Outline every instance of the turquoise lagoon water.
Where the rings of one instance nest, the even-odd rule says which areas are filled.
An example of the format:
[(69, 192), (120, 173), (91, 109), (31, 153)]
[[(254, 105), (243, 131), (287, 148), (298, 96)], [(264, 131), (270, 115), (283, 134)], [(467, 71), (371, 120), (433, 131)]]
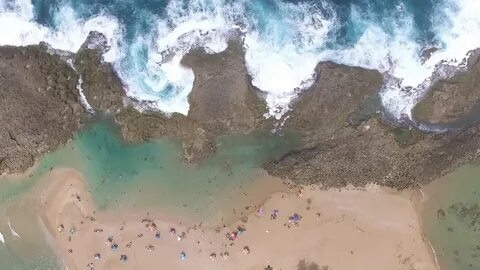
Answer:
[[(7, 245), (0, 243), (0, 269), (30, 269), (49, 270), (58, 268), (58, 262), (44, 237), (38, 216), (38, 203), (33, 202), (37, 197), (38, 184), (44, 175), (54, 168), (63, 167), (74, 168), (83, 174), (89, 185), (93, 199), (99, 209), (105, 211), (114, 211), (120, 209), (142, 209), (142, 211), (153, 209), (169, 212), (174, 211), (177, 216), (192, 218), (207, 219), (215, 216), (225, 201), (240, 197), (256, 181), (261, 181), (264, 172), (258, 169), (262, 163), (272, 158), (276, 158), (299, 146), (300, 138), (294, 134), (288, 133), (282, 136), (275, 135), (268, 131), (254, 133), (247, 135), (235, 135), (219, 138), (217, 142), (218, 150), (216, 154), (199, 165), (191, 165), (181, 162), (181, 141), (163, 139), (140, 143), (127, 143), (120, 138), (115, 126), (110, 121), (101, 121), (92, 124), (77, 135), (70, 143), (58, 150), (45, 156), (26, 179), (1, 179), (0, 184), (0, 231), (5, 237)], [(20, 239), (13, 236), (8, 225), (8, 221), (21, 237)]]
[(434, 182), (425, 188), (425, 192), (427, 197), (423, 214), (425, 232), (435, 250), (440, 266), (442, 270), (465, 270), (480, 269), (480, 167), (478, 165), (463, 167), (441, 179)]

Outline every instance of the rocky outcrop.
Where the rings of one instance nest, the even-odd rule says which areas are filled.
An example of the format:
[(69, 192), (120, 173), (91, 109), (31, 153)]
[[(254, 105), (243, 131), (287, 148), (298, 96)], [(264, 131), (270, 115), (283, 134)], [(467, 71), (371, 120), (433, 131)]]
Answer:
[[(168, 116), (158, 112), (146, 111), (140, 112), (133, 108), (137, 101), (128, 99), (123, 90), (121, 82), (110, 65), (102, 61), (101, 52), (108, 49), (101, 35), (93, 33), (74, 57), (73, 66), (78, 73), (58, 57), (48, 53), (45, 46), (33, 46), (21, 48), (0, 47), (0, 124), (3, 128), (0, 132), (0, 172), (19, 172), (31, 166), (36, 157), (53, 149), (66, 142), (80, 127), (82, 117), (85, 113), (78, 100), (77, 83), (81, 75), (84, 93), (89, 103), (98, 113), (107, 112), (113, 114), (125, 139), (139, 141), (164, 137), (177, 138), (183, 140), (184, 158), (189, 162), (203, 160), (215, 151), (217, 136), (235, 133), (244, 133), (260, 129), (273, 129), (277, 123), (264, 119), (266, 104), (260, 96), (261, 92), (252, 85), (246, 69), (243, 47), (239, 40), (232, 40), (224, 53), (209, 54), (200, 49), (193, 50), (183, 58), (182, 63), (193, 70), (195, 77), (194, 86), (189, 96), (190, 110), (188, 115), (174, 114)], [(378, 92), (382, 84), (382, 75), (376, 71), (324, 62), (316, 65), (316, 82), (304, 91), (292, 105), (292, 111), (282, 119), (284, 129), (293, 130), (303, 135), (305, 145), (277, 160), (268, 162), (263, 166), (270, 174), (291, 180), (297, 183), (317, 183), (327, 187), (341, 187), (350, 184), (361, 186), (371, 182), (400, 189), (419, 186), (466, 162), (480, 158), (480, 126), (471, 122), (442, 134), (427, 133), (414, 128), (405, 128), (385, 123), (381, 116)], [(452, 79), (435, 82), (430, 93), (415, 109), (415, 117), (429, 123), (456, 121), (472, 114), (478, 104), (480, 75), (479, 50), (470, 57), (467, 71), (456, 75)]]
[[(383, 121), (381, 115), (373, 116), (378, 108), (375, 96), (379, 88), (379, 75), (362, 69), (346, 68), (330, 63), (330, 68), (338, 70), (341, 75), (329, 76), (319, 81), (320, 86), (314, 86), (303, 95), (293, 108), (292, 117), (287, 124), (298, 130), (303, 130), (308, 143), (305, 148), (289, 153), (279, 160), (266, 163), (264, 167), (273, 175), (290, 179), (298, 183), (317, 183), (327, 187), (340, 187), (350, 184), (361, 186), (371, 182), (400, 189), (414, 187), (427, 183), (464, 163), (479, 159), (480, 153), (480, 145), (479, 126), (471, 121), (462, 120), (464, 125), (455, 123), (455, 129), (444, 126), (449, 132), (442, 134), (426, 133), (417, 129), (397, 127)], [(480, 76), (476, 75), (479, 66), (477, 58), (471, 56), (467, 73), (459, 73), (450, 80), (441, 81), (433, 86), (432, 93), (419, 106), (428, 113), (428, 121), (453, 121), (466, 116), (479, 103), (475, 96), (480, 93), (478, 86), (480, 82)], [(327, 85), (336, 84), (337, 77), (341, 78), (337, 88)], [(335, 89), (335, 94), (324, 93), (329, 89)], [(459, 107), (460, 113), (455, 112), (455, 107)], [(439, 84), (445, 87), (439, 92)], [(321, 74), (322, 70), (318, 70), (319, 66), (316, 73)], [(351, 77), (361, 78), (357, 81)], [(440, 96), (449, 98), (436, 98)]]
[(225, 51), (217, 54), (208, 54), (201, 49), (193, 50), (182, 59), (182, 64), (192, 69), (195, 75), (194, 85), (189, 97), (190, 109), (187, 116), (176, 114), (167, 116), (157, 112), (146, 112), (141, 113), (131, 108), (123, 110), (115, 117), (125, 138), (134, 140), (165, 137), (174, 137), (183, 139), (184, 159), (190, 162), (203, 160), (214, 152), (216, 147), (215, 141), (218, 136), (228, 134), (249, 132), (253, 130), (269, 127), (263, 115), (266, 111), (266, 105), (263, 99), (258, 96), (258, 90), (252, 86), (245, 65), (243, 46), (239, 40), (232, 40)]
[[(363, 186), (368, 183), (375, 182), (379, 184), (399, 188), (411, 187), (423, 181), (423, 178), (419, 178), (421, 155), (417, 156), (416, 144), (405, 146), (398, 142), (400, 134), (396, 134), (389, 128), (385, 126), (380, 118), (373, 118), (356, 127), (350, 126), (337, 131), (329, 138), (317, 141), (315, 145), (288, 154), (279, 160), (269, 162), (264, 166), (272, 175), (290, 179), (297, 183), (318, 183), (325, 187), (341, 187), (351, 184), (358, 186)], [(422, 148), (417, 152), (427, 151)], [(409, 131), (397, 131), (400, 132), (411, 132)]]
[(432, 85), (427, 95), (414, 108), (413, 113), (415, 120), (419, 122), (434, 123), (447, 123), (455, 121), (469, 114), (480, 101), (480, 49), (471, 52), (471, 55), (468, 60), (467, 69), (453, 76), (453, 78), (440, 80)]
[(77, 75), (69, 65), (58, 57), (47, 52), (46, 46), (14, 47), (0, 47), (0, 168), (0, 173), (7, 173), (22, 172), (33, 165), (37, 157), (67, 142), (79, 128), (84, 111), (79, 102), (76, 88), (78, 81)]
[(205, 159), (213, 153), (216, 149), (215, 138), (204, 126), (193, 120), (181, 114), (175, 114), (167, 116), (159, 112), (148, 112), (150, 111), (139, 112), (131, 106), (129, 106), (116, 115), (116, 123), (120, 126), (123, 137), (128, 140), (133, 141), (139, 141), (160, 138), (178, 138), (182, 140), (183, 156), (184, 160), (188, 162), (197, 162)]
[(108, 50), (107, 42), (102, 34), (92, 31), (86, 41), (75, 55), (74, 62), (75, 68), (82, 77), (82, 88), (88, 102), (94, 110), (105, 112), (115, 112), (123, 107), (124, 92), (122, 84), (116, 75), (111, 65), (102, 61), (102, 53)]
[[(383, 76), (377, 71), (354, 67), (350, 67), (329, 62), (320, 62), (315, 69), (316, 75), (316, 81), (310, 88), (304, 91), (294, 103), (292, 110), (289, 114), (284, 126), (286, 128), (293, 129), (305, 133), (308, 137), (310, 141), (315, 140), (332, 135), (337, 130), (344, 127), (349, 124), (353, 124), (357, 125), (364, 119), (375, 113), (381, 107), (372, 108), (367, 112), (366, 107), (375, 105), (374, 102), (383, 83)], [(363, 114), (352, 115), (355, 112), (360, 112), (361, 109)]]
[(228, 132), (247, 132), (259, 127), (264, 120), (263, 116), (266, 112), (266, 104), (264, 100), (257, 95), (258, 90), (254, 88), (247, 72), (245, 61), (245, 56), (242, 44), (240, 40), (235, 39), (230, 41), (226, 50), (217, 54), (207, 54), (200, 48), (189, 53), (182, 59), (182, 63), (193, 70), (195, 77), (193, 88), (189, 96), (190, 109), (188, 115), (188, 117), (206, 126), (213, 134), (224, 134)]

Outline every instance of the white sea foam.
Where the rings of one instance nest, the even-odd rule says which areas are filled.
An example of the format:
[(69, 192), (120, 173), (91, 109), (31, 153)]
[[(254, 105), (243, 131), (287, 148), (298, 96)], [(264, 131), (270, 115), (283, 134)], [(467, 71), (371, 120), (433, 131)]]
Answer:
[(409, 113), (410, 107), (414, 104), (409, 95), (397, 90), (403, 86), (416, 86), (424, 81), (431, 73), (425, 67), (420, 64), (420, 53), (421, 47), (413, 39), (414, 29), (412, 19), (401, 4), (396, 7), (396, 17), (391, 18), (391, 33), (386, 33), (384, 29), (377, 22), (363, 18), (355, 6), (352, 7), (350, 17), (353, 22), (360, 27), (363, 33), (357, 41), (352, 47), (340, 50), (332, 50), (323, 53), (323, 59), (329, 60), (351, 66), (358, 66), (366, 68), (378, 70), (384, 74), (386, 78), (384, 89), (382, 93), (382, 101), (386, 105), (387, 109), (395, 113), (399, 117), (405, 113)]
[[(204, 47), (207, 52), (216, 53), (226, 50), (228, 37), (233, 25), (227, 21), (221, 10), (222, 6), (220, 2), (214, 7), (220, 10), (211, 10), (197, 2), (197, 6), (192, 5), (187, 9), (179, 2), (171, 1), (166, 9), (167, 18), (158, 18), (157, 28), (152, 35), (139, 38), (129, 49), (130, 56), (133, 60), (120, 67), (120, 74), (127, 85), (127, 94), (137, 100), (148, 101), (148, 103), (141, 103), (140, 109), (146, 108), (153, 109), (158, 109), (168, 113), (177, 112), (187, 115), (189, 108), (187, 97), (192, 88), (194, 79), (193, 71), (181, 65), (181, 60), (186, 53), (195, 47)], [(146, 58), (142, 64), (144, 50), (148, 53)]]
[(18, 238), (21, 238), (19, 234), (12, 228), (10, 220), (8, 220), (8, 224), (10, 231), (12, 234), (14, 236)]
[[(411, 118), (411, 111), (420, 98), (424, 96), (428, 89), (428, 86), (435, 80), (441, 78), (447, 78), (454, 74), (455, 70), (463, 69), (464, 65), (464, 61), (470, 50), (480, 47), (480, 7), (480, 3), (476, 0), (461, 0), (459, 1), (447, 0), (442, 4), (437, 6), (433, 20), (434, 30), (441, 43), (435, 45), (439, 48), (423, 65), (418, 56), (421, 49), (419, 46), (414, 47), (413, 41), (409, 41), (411, 49), (399, 55), (405, 65), (390, 74), (402, 80), (400, 86), (387, 84), (382, 94), (382, 100), (385, 106), (392, 114), (398, 118), (404, 115)], [(401, 89), (407, 86), (414, 87), (413, 91), (407, 92)]]
[(79, 76), (76, 88), (78, 92), (80, 98), (80, 102), (84, 108), (88, 113), (94, 114), (95, 112), (94, 110), (88, 102), (83, 91), (82, 85), (83, 83), (83, 79), (81, 75), (77, 70), (73, 64), (73, 63), (72, 59), (67, 59), (67, 62), (70, 66), (77, 74)]
[[(480, 6), (477, 0), (444, 0), (436, 5), (432, 20), (439, 43), (434, 45), (440, 48), (424, 63), (419, 56), (423, 45), (416, 43), (412, 16), (402, 5), (398, 5), (395, 13), (387, 21), (392, 29), (387, 33), (384, 25), (379, 25), (378, 21), (368, 20), (352, 5), (350, 18), (362, 34), (354, 45), (346, 48), (325, 50), (325, 43), (339, 24), (333, 10), (328, 7), (304, 3), (296, 4), (274, 0), (266, 7), (259, 1), (191, 0), (187, 5), (185, 1), (170, 1), (161, 18), (153, 18), (157, 23), (157, 27), (149, 33), (140, 33), (131, 44), (123, 44), (123, 30), (116, 19), (107, 14), (99, 14), (85, 20), (79, 19), (69, 6), (61, 7), (55, 18), (56, 26), (53, 30), (34, 22), (32, 3), (27, 0), (6, 1), (0, 0), (0, 25), (10, 25), (0, 30), (0, 45), (26, 45), (46, 41), (57, 49), (77, 51), (91, 30), (96, 30), (106, 35), (110, 49), (104, 56), (105, 60), (112, 63), (126, 86), (126, 94), (140, 101), (139, 109), (149, 108), (170, 112), (188, 113), (189, 106), (187, 97), (191, 90), (194, 79), (194, 73), (180, 64), (181, 59), (191, 48), (204, 47), (208, 53), (217, 53), (223, 51), (232, 32), (239, 31), (244, 33), (247, 69), (252, 77), (252, 83), (264, 92), (269, 109), (268, 116), (279, 118), (288, 110), (292, 99), (304, 88), (311, 85), (313, 72), (318, 61), (330, 60), (348, 65), (376, 69), (384, 73), (387, 80), (381, 93), (383, 105), (397, 118), (408, 117), (414, 104), (423, 96), (434, 77), (438, 64), (443, 61), (452, 65), (459, 65), (468, 51), (480, 46)], [(147, 12), (146, 16), (155, 16)]]
[(129, 54), (135, 58), (146, 50), (149, 54), (145, 64), (134, 61), (122, 66), (120, 73), (127, 86), (127, 94), (139, 100), (147, 100), (150, 108), (156, 108), (166, 112), (188, 113), (189, 106), (187, 98), (193, 84), (194, 78), (193, 72), (179, 64), (182, 57), (193, 48), (202, 47), (209, 53), (217, 53), (226, 49), (228, 40), (233, 33), (245, 32), (246, 63), (254, 85), (266, 93), (266, 100), (270, 110), (268, 116), (274, 116), (278, 118), (288, 110), (289, 104), (300, 89), (309, 86), (315, 67), (320, 57), (314, 52), (325, 43), (325, 36), (333, 24), (333, 19), (328, 20), (324, 18), (323, 14), (313, 7), (305, 4), (297, 5), (289, 4), (278, 1), (275, 2), (281, 10), (281, 17), (260, 18), (268, 23), (266, 29), (259, 29), (257, 19), (246, 17), (246, 3), (241, 1), (234, 4), (227, 4), (222, 0), (206, 1), (191, 1), (187, 8), (179, 1), (171, 1), (167, 7), (165, 18), (158, 18), (158, 26), (154, 36), (140, 38), (130, 47)]
[[(382, 102), (387, 111), (398, 119), (405, 117), (411, 118), (411, 111), (415, 105), (426, 93), (430, 84), (437, 79), (450, 76), (455, 72), (454, 66), (461, 68), (461, 64), (469, 50), (480, 47), (480, 6), (477, 0), (464, 0), (458, 1), (446, 0), (444, 4), (438, 5), (433, 25), (437, 26), (435, 30), (442, 44), (436, 44), (439, 49), (424, 63), (421, 58), (422, 45), (416, 42), (414, 38), (415, 30), (412, 24), (414, 19), (404, 9), (401, 5), (397, 6), (397, 16), (394, 20), (393, 34), (387, 34), (383, 28), (373, 21), (367, 21), (357, 14), (353, 7), (351, 17), (356, 23), (365, 27), (363, 34), (353, 47), (343, 50), (323, 52), (323, 59), (330, 60), (352, 66), (358, 66), (378, 70), (385, 75), (386, 80), (381, 93)], [(445, 68), (440, 65), (449, 65), (450, 68)]]
[(0, 5), (0, 25), (2, 25), (0, 32), (0, 45), (26, 46), (27, 45), (37, 44), (43, 41), (49, 43), (53, 48), (67, 51), (76, 52), (86, 39), (91, 30), (101, 32), (106, 36), (110, 50), (104, 55), (105, 61), (114, 61), (120, 58), (121, 52), (122, 29), (116, 19), (107, 15), (100, 15), (84, 20), (78, 19), (73, 9), (67, 6), (62, 7), (55, 17), (56, 29), (50, 29), (35, 22), (33, 14), (33, 6), (30, 1), (25, 0), (10, 2), (11, 1), (1, 0)]
[[(76, 52), (85, 41), (88, 35), (92, 31), (97, 31), (103, 33), (107, 40), (107, 44), (109, 48), (103, 56), (104, 60), (112, 62), (119, 61), (122, 56), (122, 51), (121, 42), (123, 33), (121, 28), (115, 18), (109, 16), (101, 15), (90, 18), (86, 21), (77, 19), (73, 9), (67, 6), (62, 7), (55, 17), (56, 29), (50, 29), (38, 24), (33, 21), (33, 5), (27, 0), (16, 1), (10, 4), (3, 0), (0, 3), (0, 25), (5, 25), (9, 27), (2, 27), (0, 31), (0, 45), (7, 45), (22, 46), (36, 44), (42, 41), (49, 43), (53, 48), (65, 51)], [(80, 75), (77, 87), (82, 104), (88, 112), (93, 113), (93, 109), (88, 103), (83, 92), (82, 86), (83, 80)], [(70, 66), (75, 69), (70, 60)]]
[(311, 85), (315, 67), (320, 59), (318, 51), (327, 40), (326, 35), (334, 28), (335, 17), (326, 18), (322, 12), (314, 7), (306, 4), (291, 4), (283, 3), (279, 4), (281, 19), (275, 16), (264, 18), (268, 25), (267, 29), (260, 30), (252, 29), (248, 32), (245, 39), (246, 53), (246, 63), (254, 85), (267, 93), (266, 99), (269, 110), (268, 114), (278, 119), (288, 110), (291, 100), (296, 97), (299, 91)]
[(5, 239), (2, 233), (0, 231), (0, 242), (5, 243)]
[[(322, 60), (330, 60), (348, 65), (376, 69), (384, 73), (388, 79), (382, 91), (382, 101), (386, 108), (397, 118), (410, 117), (411, 110), (415, 104), (426, 92), (438, 63), (446, 59), (451, 64), (458, 64), (467, 51), (480, 46), (479, 35), (471, 34), (479, 28), (479, 7), (474, 0), (449, 1), (438, 7), (438, 16), (442, 18), (442, 23), (433, 23), (439, 27), (436, 31), (442, 43), (439, 51), (435, 52), (429, 60), (422, 64), (420, 56), (422, 46), (415, 41), (415, 31), (412, 17), (402, 5), (398, 5), (395, 14), (391, 19), (392, 33), (386, 33), (384, 28), (375, 21), (367, 21), (352, 8), (352, 20), (363, 27), (360, 39), (350, 48), (325, 51), (323, 47), (329, 33), (333, 32), (338, 23), (334, 13), (325, 15), (326, 6), (321, 10), (317, 7), (306, 4), (291, 4), (279, 1), (272, 2), (278, 7), (277, 13), (268, 12), (269, 7), (253, 6), (251, 2), (249, 8), (259, 13), (258, 17), (246, 14), (247, 2), (238, 2), (234, 5), (228, 5), (222, 0), (204, 1), (198, 0), (191, 3), (186, 10), (182, 1), (171, 1), (167, 9), (166, 18), (159, 20), (157, 32), (151, 37), (155, 42), (142, 41), (148, 53), (148, 64), (135, 63), (135, 69), (126, 69), (123, 76), (129, 87), (129, 94), (139, 99), (152, 101), (153, 107), (169, 112), (177, 111), (186, 114), (188, 110), (187, 96), (191, 89), (194, 78), (193, 73), (180, 65), (181, 57), (193, 47), (205, 47), (208, 52), (220, 52), (226, 48), (226, 40), (233, 29), (241, 29), (245, 34), (246, 63), (254, 85), (264, 91), (269, 109), (268, 116), (279, 118), (287, 111), (292, 100), (302, 88), (308, 87), (312, 81), (312, 74), (317, 63)], [(412, 88), (412, 91), (404, 91), (405, 88)], [(166, 61), (165, 55), (171, 58)], [(173, 53), (173, 57), (165, 52)]]

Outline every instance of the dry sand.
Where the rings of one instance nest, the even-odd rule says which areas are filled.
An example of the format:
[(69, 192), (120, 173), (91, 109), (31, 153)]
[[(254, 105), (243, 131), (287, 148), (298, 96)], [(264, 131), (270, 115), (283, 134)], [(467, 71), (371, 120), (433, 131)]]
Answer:
[[(422, 270), (437, 269), (423, 238), (417, 214), (410, 198), (372, 186), (364, 190), (352, 189), (322, 191), (308, 186), (301, 194), (274, 193), (263, 206), (264, 215), (260, 217), (251, 212), (247, 220), (241, 220), (221, 228), (210, 228), (197, 224), (178, 224), (154, 213), (96, 213), (85, 182), (77, 172), (65, 169), (51, 172), (49, 187), (42, 196), (42, 218), (65, 265), (69, 270), (88, 269), (87, 264), (94, 263), (96, 269), (221, 269), (262, 270), (269, 265), (274, 269), (395, 270)], [(234, 241), (227, 239), (226, 235), (236, 230), (239, 225), (246, 229)], [(298, 224), (286, 226), (289, 216), (297, 213), (302, 217)], [(113, 236), (113, 243), (118, 244), (118, 250), (112, 251), (106, 241), (109, 236)], [(156, 230), (148, 229), (142, 219), (152, 219), (156, 226)], [(278, 217), (272, 220), (270, 216), (274, 209), (280, 210)], [(185, 237), (179, 242), (177, 236), (185, 232)], [(120, 255), (126, 255), (128, 260), (120, 262)], [(180, 252), (185, 252), (186, 259), (180, 260)], [(251, 250), (249, 254), (244, 253), (245, 245)], [(220, 254), (226, 252), (230, 255), (225, 259)], [(170, 234), (171, 227), (176, 229), (175, 235)], [(101, 255), (101, 259), (93, 259), (96, 253)], [(212, 253), (216, 254), (216, 260), (209, 258)], [(160, 233), (160, 239), (155, 238), (155, 233)], [(150, 244), (155, 250), (146, 250)], [(64, 231), (57, 230), (61, 223)], [(298, 266), (303, 261), (303, 268)]]

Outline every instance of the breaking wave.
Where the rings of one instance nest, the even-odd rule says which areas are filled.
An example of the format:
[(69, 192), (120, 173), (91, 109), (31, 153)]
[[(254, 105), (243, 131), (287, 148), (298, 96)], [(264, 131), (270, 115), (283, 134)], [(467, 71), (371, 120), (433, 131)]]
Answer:
[(333, 61), (342, 64), (380, 70), (386, 78), (381, 94), (383, 104), (388, 112), (397, 119), (409, 116), (412, 108), (434, 80), (448, 76), (465, 65), (464, 60), (470, 50), (480, 47), (480, 5), (478, 0), (442, 0), (438, 1), (378, 0), (311, 0), (307, 1), (253, 0), (175, 0), (165, 1), (131, 0), (118, 1), (108, 0), (100, 2), (91, 0), (59, 1), (0, 0), (0, 45), (32, 45), (44, 41), (55, 48), (74, 52), (78, 50), (91, 30), (101, 32), (106, 36), (110, 48), (103, 56), (105, 61), (112, 63), (124, 84), (128, 95), (151, 109), (187, 114), (189, 107), (187, 96), (191, 90), (194, 78), (193, 72), (179, 64), (182, 58), (191, 48), (202, 47), (211, 54), (226, 50), (228, 39), (239, 33), (243, 34), (247, 68), (254, 85), (265, 92), (270, 116), (280, 118), (289, 108), (290, 101), (301, 91), (313, 83), (314, 69), (319, 61)]

